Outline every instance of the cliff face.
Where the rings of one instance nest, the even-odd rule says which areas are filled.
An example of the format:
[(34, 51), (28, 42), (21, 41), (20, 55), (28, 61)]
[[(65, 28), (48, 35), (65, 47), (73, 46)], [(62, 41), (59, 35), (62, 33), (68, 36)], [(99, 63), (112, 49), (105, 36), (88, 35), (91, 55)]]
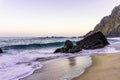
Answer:
[(91, 31), (84, 36), (86, 36), (90, 35), (96, 32), (101, 31), (105, 36), (110, 37), (120, 37), (120, 5), (118, 6), (117, 6), (114, 8), (109, 16), (105, 16), (100, 22), (100, 23), (96, 25), (93, 31)]

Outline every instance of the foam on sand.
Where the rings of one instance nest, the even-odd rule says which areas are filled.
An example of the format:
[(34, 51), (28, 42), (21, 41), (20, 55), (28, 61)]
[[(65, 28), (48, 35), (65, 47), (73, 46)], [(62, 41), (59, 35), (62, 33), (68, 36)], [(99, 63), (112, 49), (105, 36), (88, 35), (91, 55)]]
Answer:
[(43, 59), (61, 57), (66, 56), (63, 54), (43, 54), (38, 52), (32, 51), (31, 52), (27, 52), (12, 54), (8, 54), (4, 53), (0, 55), (0, 80), (17, 80), (21, 78), (25, 77), (31, 74), (37, 69), (41, 69), (43, 65), (43, 63), (35, 60), (38, 58), (42, 58)]
[(0, 80), (17, 80), (24, 77), (29, 75), (33, 73), (33, 71), (39, 68), (42, 68), (42, 64), (39, 62), (29, 62), (32, 60), (28, 58), (28, 59), (24, 57), (20, 57), (20, 55), (13, 55), (5, 54), (1, 56), (0, 57)]

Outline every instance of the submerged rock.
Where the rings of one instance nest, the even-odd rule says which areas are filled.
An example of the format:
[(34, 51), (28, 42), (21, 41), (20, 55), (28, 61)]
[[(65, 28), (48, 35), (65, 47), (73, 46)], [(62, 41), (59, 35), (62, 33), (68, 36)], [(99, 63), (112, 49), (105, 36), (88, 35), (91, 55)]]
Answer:
[(93, 34), (84, 38), (84, 39), (77, 42), (76, 41), (77, 46), (79, 46), (83, 49), (95, 49), (102, 48), (109, 44), (109, 43), (106, 38), (102, 33), (103, 32), (97, 32)]
[(2, 49), (0, 47), (0, 53), (3, 53)]

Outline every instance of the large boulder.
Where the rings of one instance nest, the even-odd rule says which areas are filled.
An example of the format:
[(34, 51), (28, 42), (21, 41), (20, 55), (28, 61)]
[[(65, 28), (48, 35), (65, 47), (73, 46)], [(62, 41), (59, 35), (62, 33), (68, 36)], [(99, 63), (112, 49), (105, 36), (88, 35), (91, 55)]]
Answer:
[(70, 49), (69, 50), (68, 52), (70, 53), (73, 53), (81, 51), (83, 49), (79, 46), (74, 46)]
[(95, 49), (102, 48), (109, 44), (109, 43), (105, 37), (102, 32), (97, 32), (93, 34), (84, 38), (84, 39), (77, 42), (76, 41), (77, 46), (79, 46), (83, 49)]
[(2, 49), (0, 47), (0, 53), (3, 53)]
[(76, 41), (76, 45), (72, 45), (74, 44), (69, 40), (66, 40), (64, 46), (64, 47), (56, 49), (54, 52), (55, 53), (75, 53), (81, 51), (83, 49), (95, 49), (102, 48), (108, 45), (109, 45), (109, 43), (106, 38), (103, 34), (102, 32), (97, 32), (93, 34), (89, 36), (88, 36), (81, 40), (77, 42)]

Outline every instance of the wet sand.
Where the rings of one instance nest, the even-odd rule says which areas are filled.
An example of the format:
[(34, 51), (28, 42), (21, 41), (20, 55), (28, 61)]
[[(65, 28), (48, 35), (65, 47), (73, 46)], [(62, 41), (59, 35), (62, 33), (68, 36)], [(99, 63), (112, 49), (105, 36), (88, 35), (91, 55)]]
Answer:
[[(86, 69), (85, 68), (85, 72), (80, 69), (81, 67), (85, 67), (86, 68), (85, 66), (80, 66), (83, 65), (87, 65), (83, 63), (85, 62), (83, 60), (82, 62), (82, 57), (75, 57), (64, 59), (66, 58), (59, 59), (46, 64), (47, 65), (44, 65), (43, 69), (39, 70), (37, 70), (31, 75), (22, 79), (19, 80), (60, 80), (57, 78), (59, 78), (68, 73), (69, 71), (69, 73), (73, 73), (74, 74), (73, 72), (77, 71), (77, 75), (75, 74), (77, 76), (73, 76), (76, 77), (77, 78), (70, 77), (74, 79), (71, 80), (120, 80), (120, 53), (109, 53), (107, 54), (95, 54), (91, 56), (92, 58), (92, 66), (89, 65), (90, 67)], [(117, 46), (115, 45), (111, 45), (113, 46), (118, 50), (120, 50), (120, 48), (117, 44)], [(65, 79), (68, 80), (70, 79)], [(90, 61), (89, 59), (88, 61)], [(62, 78), (61, 80), (63, 80)], [(81, 74), (83, 75), (80, 75)]]
[[(85, 68), (89, 66), (90, 66), (91, 62), (91, 57), (87, 56), (82, 56), (78, 57), (64, 58), (54, 60), (46, 64), (45, 64), (43, 68), (39, 70), (37, 70), (31, 75), (22, 79), (19, 80), (62, 80), (64, 79), (62, 78), (66, 78), (66, 80), (69, 80), (70, 78), (73, 79), (71, 78), (76, 77), (83, 73)], [(61, 77), (62, 79), (60, 79)], [(77, 74), (79, 75), (76, 75)], [(69, 79), (68, 78), (69, 76)]]
[(112, 54), (96, 54), (92, 56), (93, 63), (91, 67), (87, 68), (85, 72), (80, 76), (76, 78), (72, 79), (73, 80), (120, 80), (120, 53), (114, 53)]

